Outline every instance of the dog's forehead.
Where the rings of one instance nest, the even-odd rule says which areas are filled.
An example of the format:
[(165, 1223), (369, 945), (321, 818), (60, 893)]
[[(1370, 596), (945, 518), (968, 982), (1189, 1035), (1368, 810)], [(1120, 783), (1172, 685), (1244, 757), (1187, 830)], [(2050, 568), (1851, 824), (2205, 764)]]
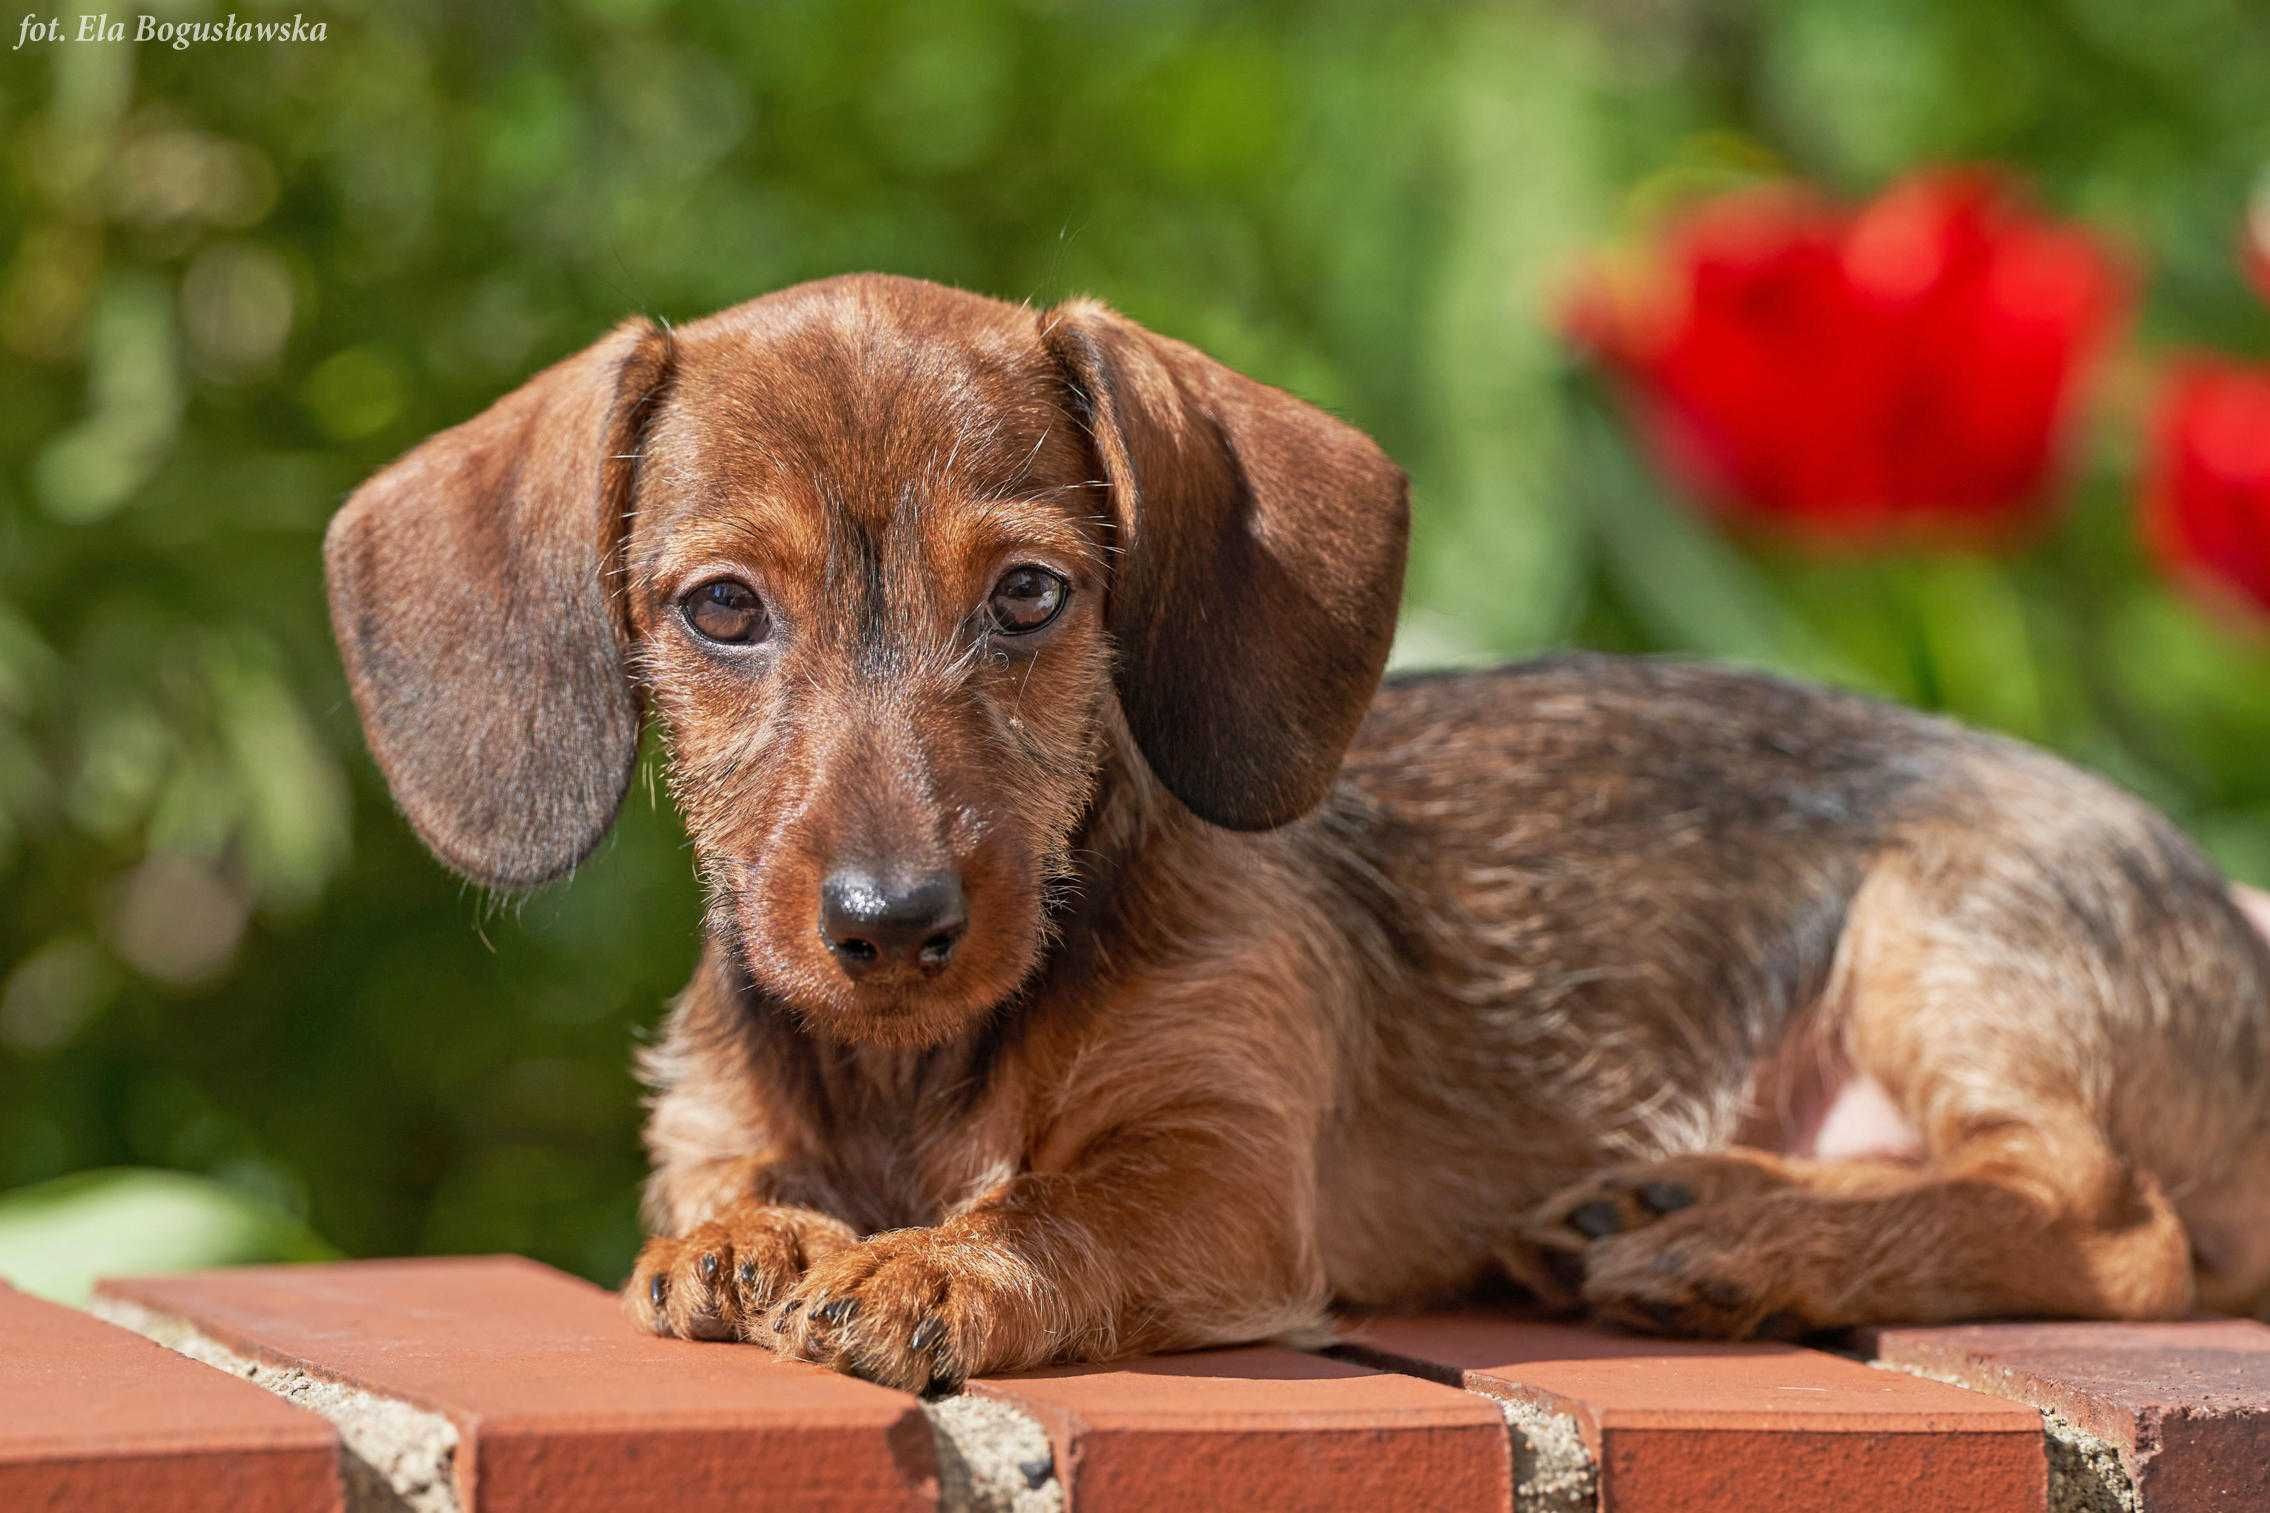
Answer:
[(745, 305), (679, 331), (671, 401), (655, 429), (676, 467), (697, 472), (708, 488), (738, 495), (764, 491), (809, 494), (879, 523), (909, 492), (1005, 497), (1073, 452), (1071, 426), (1060, 404), (1061, 388), (1029, 310), (908, 280), (856, 279), (806, 286)]

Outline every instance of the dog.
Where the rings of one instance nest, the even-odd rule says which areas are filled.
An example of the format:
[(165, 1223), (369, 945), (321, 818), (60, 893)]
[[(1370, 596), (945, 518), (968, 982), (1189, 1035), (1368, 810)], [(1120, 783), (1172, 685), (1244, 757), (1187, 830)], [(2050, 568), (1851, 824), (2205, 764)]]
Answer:
[[(1704, 665), (1571, 653), (1491, 671), (1382, 677), (1403, 586), (1406, 478), (1359, 430), (1086, 299), (1040, 311), (899, 277), (855, 276), (796, 286), (674, 330), (634, 320), (376, 474), (338, 512), (324, 547), (334, 626), (369, 743), (404, 814), (441, 862), (486, 887), (522, 890), (567, 873), (606, 833), (654, 721), (708, 902), (701, 964), (647, 1055), (650, 1232), (623, 1295), (639, 1324), (671, 1337), (744, 1340), (911, 1390), (985, 1373), (1313, 1332), (1339, 1309), (1415, 1305), (1506, 1289), (1643, 1330), (1729, 1338), (2006, 1314), (2142, 1319), (2270, 1307), (2270, 962), (2212, 866), (2145, 803), (2030, 748), (1862, 697)], [(1822, 1130), (1856, 1088), (1896, 1108), (1914, 1148), (1835, 1149)]]

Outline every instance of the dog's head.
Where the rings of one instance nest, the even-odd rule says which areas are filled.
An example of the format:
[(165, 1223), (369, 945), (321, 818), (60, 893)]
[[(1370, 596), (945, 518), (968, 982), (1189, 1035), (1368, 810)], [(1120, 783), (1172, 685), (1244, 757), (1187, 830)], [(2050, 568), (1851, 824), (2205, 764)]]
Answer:
[(827, 1035), (882, 1043), (921, 1044), (949, 1035), (1012, 994), (1040, 959), (1053, 879), (1064, 872), (1105, 764), (1126, 736), (1160, 784), (1205, 821), (1241, 830), (1280, 826), (1319, 802), (1375, 688), (1392, 630), (1407, 529), (1402, 475), (1349, 426), (1086, 301), (1038, 312), (908, 280), (858, 276), (790, 289), (672, 332), (633, 321), (365, 483), (335, 519), (325, 546), (335, 629), (371, 745), (404, 812), (440, 859), (481, 884), (523, 888), (563, 874), (601, 839), (632, 776), (643, 704), (657, 716), (716, 920), (759, 985)]

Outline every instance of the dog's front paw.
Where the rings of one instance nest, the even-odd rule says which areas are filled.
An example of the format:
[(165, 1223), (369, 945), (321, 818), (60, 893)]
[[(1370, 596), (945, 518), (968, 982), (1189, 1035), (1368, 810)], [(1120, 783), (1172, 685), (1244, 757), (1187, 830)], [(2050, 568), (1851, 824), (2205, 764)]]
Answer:
[(786, 1356), (814, 1361), (889, 1386), (915, 1391), (956, 1387), (971, 1374), (1027, 1363), (1026, 1310), (1034, 1293), (1021, 1262), (994, 1249), (927, 1227), (878, 1234), (812, 1268), (772, 1314), (768, 1329), (776, 1349)]
[(811, 1266), (858, 1243), (855, 1233), (841, 1222), (808, 1209), (750, 1203), (738, 1206), (680, 1238), (654, 1238), (642, 1249), (623, 1297), (634, 1319), (654, 1332), (680, 1338), (715, 1340), (755, 1337), (767, 1310), (803, 1277)]
[(1589, 1308), (1602, 1319), (1645, 1332), (1725, 1339), (1752, 1338), (1796, 1339), (1827, 1324), (1792, 1284), (1774, 1237), (1747, 1225), (1726, 1223), (1744, 1204), (1680, 1214), (1634, 1231), (1600, 1241), (1587, 1253), (1582, 1295)]

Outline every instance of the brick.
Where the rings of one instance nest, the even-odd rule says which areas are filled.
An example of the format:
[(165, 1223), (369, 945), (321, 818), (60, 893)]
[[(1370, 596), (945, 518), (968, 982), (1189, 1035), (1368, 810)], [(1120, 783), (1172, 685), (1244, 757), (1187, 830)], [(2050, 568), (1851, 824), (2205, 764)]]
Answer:
[(1553, 1505), (1529, 1480), (1549, 1473), (1574, 1482), (1577, 1468), (1553, 1465), (1554, 1416), (1574, 1428), (1609, 1513), (1735, 1509), (1769, 1513), (1898, 1506), (1903, 1512), (2042, 1509), (2046, 1494), (2046, 1463), (2039, 1415), (1985, 1395), (1872, 1368), (1839, 1356), (1782, 1344), (1665, 1341), (1491, 1314), (1470, 1313), (1367, 1320), (1351, 1332), (1346, 1354), (1427, 1374), (1508, 1401), (1528, 1442), (1519, 1468), (1531, 1504)]
[(931, 1507), (937, 1484), (933, 1436), (915, 1398), (805, 1365), (780, 1361), (757, 1347), (662, 1340), (634, 1328), (609, 1293), (532, 1262), (506, 1256), (249, 1268), (102, 1283), (97, 1298), (176, 1320), (250, 1360), (347, 1385), (440, 1418), (456, 1431), (437, 1505), (495, 1513), (529, 1510), (691, 1513), (731, 1507), (844, 1508)]
[(0, 1287), (0, 1507), (11, 1511), (164, 1509), (171, 1513), (305, 1513), (342, 1507), (337, 1437), (323, 1419), (86, 1315)]
[(1510, 1499), (1510, 1449), (1503, 1417), (1483, 1398), (1411, 1377), (1278, 1347), (1254, 1346), (977, 1380), (969, 1390), (1018, 1407), (1046, 1428), (1073, 1513), (1145, 1508), (1313, 1509), (1323, 1507), (1409, 1507), (1505, 1510)]
[(2004, 1323), (1878, 1330), (1860, 1343), (1875, 1358), (2030, 1404), (2051, 1415), (2052, 1451), (2060, 1481), (2072, 1483), (2072, 1498), (2117, 1499), (2125, 1482), (2148, 1513), (2270, 1509), (2270, 1327), (2239, 1319), (2166, 1323)]

